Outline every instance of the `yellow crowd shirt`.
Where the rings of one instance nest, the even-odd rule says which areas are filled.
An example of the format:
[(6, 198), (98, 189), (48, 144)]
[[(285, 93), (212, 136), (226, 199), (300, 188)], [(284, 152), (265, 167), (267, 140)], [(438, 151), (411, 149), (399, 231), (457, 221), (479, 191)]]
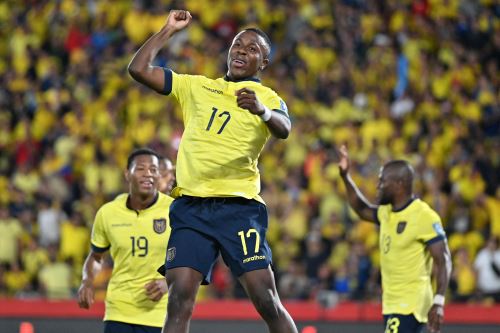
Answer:
[(200, 197), (213, 197), (236, 196), (263, 201), (258, 195), (260, 191), (260, 177), (257, 165), (259, 156), (270, 135), (269, 129), (261, 118), (237, 106), (236, 90), (247, 88), (253, 90), (261, 103), (274, 112), (279, 112), (288, 116), (286, 104), (272, 89), (264, 86), (256, 79), (249, 79), (236, 82), (230, 81), (226, 78), (212, 79), (202, 76), (177, 74), (165, 68), (165, 93), (174, 96), (182, 108), (184, 128), (177, 159), (177, 178), (178, 186), (173, 192), (174, 197), (182, 194)]
[(432, 258), (426, 246), (438, 241), (445, 240), (445, 235), (440, 218), (436, 212), (420, 199), (414, 199), (399, 211), (392, 211), (392, 205), (380, 205), (376, 215), (380, 228), (379, 240), (383, 295), (383, 314), (400, 314), (404, 315), (413, 314), (419, 322), (427, 322), (427, 314), (432, 304), (433, 293), (431, 283)]
[(169, 208), (173, 199), (159, 192), (156, 200), (151, 206), (143, 210), (136, 211), (127, 207), (128, 195), (120, 195), (114, 200), (103, 205), (96, 214), (91, 237), (91, 244), (94, 252), (103, 252), (109, 249), (114, 262), (113, 272), (107, 289), (106, 300), (106, 308), (104, 320), (109, 320), (148, 326), (163, 327), (166, 311), (167, 298), (166, 294), (158, 303), (148, 299), (144, 286), (150, 281), (163, 278), (155, 269), (164, 264), (168, 240), (170, 235)]

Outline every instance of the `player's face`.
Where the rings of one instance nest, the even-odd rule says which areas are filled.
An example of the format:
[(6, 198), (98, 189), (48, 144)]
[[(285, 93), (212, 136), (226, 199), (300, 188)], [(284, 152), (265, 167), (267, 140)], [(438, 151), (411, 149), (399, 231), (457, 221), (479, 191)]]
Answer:
[(130, 185), (131, 194), (143, 196), (155, 195), (157, 190), (160, 175), (159, 172), (159, 161), (157, 157), (152, 155), (139, 155), (134, 158), (133, 162), (127, 173), (127, 179)]
[(164, 159), (164, 160), (160, 162), (160, 166), (159, 171), (160, 172), (159, 185), (158, 187), (160, 192), (162, 192), (166, 194), (170, 194), (175, 182), (175, 171), (172, 163), (170, 160)]
[(240, 79), (253, 77), (268, 64), (266, 44), (263, 38), (253, 31), (242, 31), (234, 39), (229, 51), (227, 60), (228, 70), (228, 76), (233, 79)]
[(394, 183), (386, 172), (384, 172), (384, 168), (382, 168), (379, 175), (379, 179), (377, 187), (377, 200), (380, 205), (384, 205), (393, 203), (394, 199), (394, 188), (395, 184)]

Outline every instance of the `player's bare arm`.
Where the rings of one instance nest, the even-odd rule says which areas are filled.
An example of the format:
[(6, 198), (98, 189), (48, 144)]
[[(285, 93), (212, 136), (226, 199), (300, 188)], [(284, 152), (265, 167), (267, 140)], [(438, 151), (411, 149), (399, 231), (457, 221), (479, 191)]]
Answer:
[(172, 10), (169, 14), (167, 21), (163, 28), (144, 43), (142, 47), (137, 51), (129, 65), (128, 70), (131, 76), (137, 81), (158, 92), (163, 92), (165, 82), (164, 77), (164, 70), (160, 67), (152, 65), (153, 61), (158, 53), (172, 35), (188, 26), (191, 21), (192, 17), (188, 11), (182, 10)]
[(88, 255), (84, 263), (83, 268), (82, 277), (82, 281), (78, 291), (77, 300), (80, 307), (81, 308), (89, 309), (94, 302), (94, 292), (93, 283), (96, 272), (94, 268), (96, 262), (100, 263), (104, 254), (91, 251)]
[(160, 301), (163, 296), (167, 293), (168, 289), (168, 288), (165, 277), (161, 279), (156, 279), (151, 281), (144, 286), (146, 294), (150, 300), (157, 302)]
[[(270, 110), (259, 101), (254, 91), (247, 88), (242, 88), (236, 92), (238, 107), (248, 110), (252, 114), (259, 116), (263, 119), (271, 132), (274, 136), (281, 139), (285, 139), (288, 137), (291, 130), (291, 122), (287, 117), (277, 112)], [(268, 118), (263, 118), (267, 116)]]
[(445, 241), (441, 241), (431, 244), (428, 248), (436, 266), (436, 280), (437, 284), (436, 295), (434, 299), (434, 303), (428, 313), (428, 328), (431, 333), (436, 333), (440, 332), (440, 329), (443, 322), (444, 315), (444, 311), (443, 307), (444, 303), (444, 295), (445, 295), (451, 273), (452, 266), (451, 257), (448, 247)]
[(375, 218), (374, 217), (376, 212), (377, 206), (369, 202), (363, 194), (356, 185), (349, 173), (350, 163), (347, 148), (344, 144), (340, 147), (339, 154), (340, 159), (339, 162), (339, 168), (341, 177), (345, 185), (347, 190), (348, 200), (352, 208), (353, 208), (360, 218), (366, 221), (375, 222)]

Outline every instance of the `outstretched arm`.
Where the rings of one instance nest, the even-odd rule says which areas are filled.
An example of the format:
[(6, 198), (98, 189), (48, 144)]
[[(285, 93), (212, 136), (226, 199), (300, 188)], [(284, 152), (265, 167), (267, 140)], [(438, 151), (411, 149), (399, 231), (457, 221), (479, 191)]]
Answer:
[(161, 30), (146, 41), (133, 57), (128, 67), (128, 70), (131, 76), (137, 81), (158, 92), (162, 92), (164, 90), (165, 82), (165, 77), (164, 70), (157, 66), (153, 66), (152, 64), (156, 56), (161, 49), (172, 35), (188, 26), (192, 18), (191, 14), (187, 11), (181, 10), (171, 10), (165, 25)]
[(89, 309), (94, 302), (94, 292), (93, 283), (96, 272), (94, 270), (94, 266), (96, 262), (100, 263), (104, 254), (91, 251), (88, 255), (84, 263), (83, 268), (81, 285), (78, 291), (78, 303), (81, 308)]
[(373, 204), (368, 201), (352, 179), (349, 174), (349, 166), (350, 166), (347, 148), (345, 145), (342, 145), (339, 152), (340, 156), (339, 167), (341, 177), (345, 185), (347, 190), (348, 200), (351, 206), (355, 211), (361, 219), (368, 221), (375, 222), (375, 217), (377, 206)]
[(434, 333), (436, 332), (440, 332), (440, 328), (443, 321), (444, 313), (443, 309), (444, 303), (444, 298), (451, 274), (452, 267), (451, 256), (446, 241), (439, 241), (432, 244), (428, 247), (430, 253), (434, 261), (436, 268), (436, 277), (437, 287), (433, 305), (428, 314), (428, 325), (430, 332)]
[(236, 92), (238, 107), (245, 109), (253, 114), (262, 117), (273, 136), (281, 139), (285, 139), (288, 137), (291, 130), (291, 123), (288, 117), (277, 112), (269, 109), (260, 102), (253, 90), (246, 88), (242, 88)]

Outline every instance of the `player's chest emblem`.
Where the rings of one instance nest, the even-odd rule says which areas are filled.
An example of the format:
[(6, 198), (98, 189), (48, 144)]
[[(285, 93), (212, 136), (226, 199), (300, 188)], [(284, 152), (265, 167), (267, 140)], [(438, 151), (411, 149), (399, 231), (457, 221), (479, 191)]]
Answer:
[(165, 218), (162, 218), (158, 219), (154, 219), (153, 222), (153, 228), (156, 233), (161, 234), (165, 232), (166, 228), (166, 220)]
[(398, 222), (396, 232), (397, 230), (397, 234), (399, 234), (403, 233), (407, 225), (407, 222), (405, 221), (400, 221), (402, 222)]

